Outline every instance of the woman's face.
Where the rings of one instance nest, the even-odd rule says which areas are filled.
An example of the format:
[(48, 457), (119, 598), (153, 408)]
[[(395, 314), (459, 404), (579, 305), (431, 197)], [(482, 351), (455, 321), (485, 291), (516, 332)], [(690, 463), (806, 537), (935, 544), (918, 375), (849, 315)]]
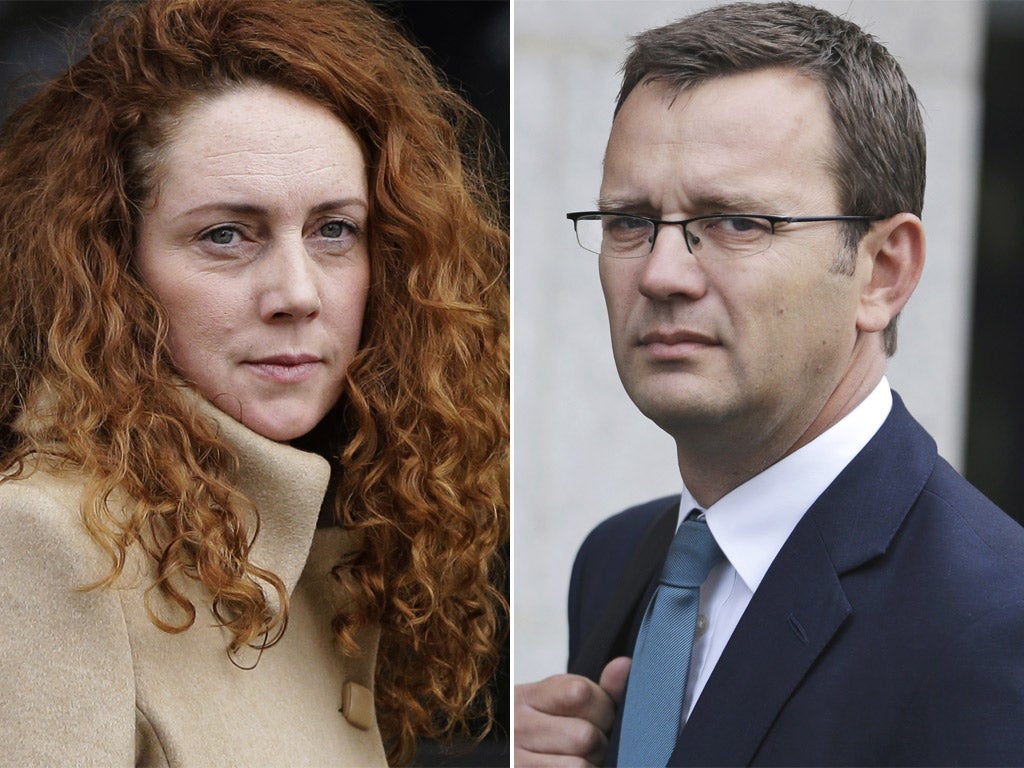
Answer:
[(277, 441), (289, 441), (310, 431), (336, 403), (342, 391), (345, 372), (358, 348), (370, 274), (366, 232), (368, 209), (367, 173), (361, 149), (352, 131), (323, 106), (266, 84), (240, 87), (194, 105), (183, 115), (162, 154), (154, 188), (143, 210), (135, 263), (142, 279), (160, 300), (170, 324), (168, 347), (175, 366), (211, 402), (259, 434)]

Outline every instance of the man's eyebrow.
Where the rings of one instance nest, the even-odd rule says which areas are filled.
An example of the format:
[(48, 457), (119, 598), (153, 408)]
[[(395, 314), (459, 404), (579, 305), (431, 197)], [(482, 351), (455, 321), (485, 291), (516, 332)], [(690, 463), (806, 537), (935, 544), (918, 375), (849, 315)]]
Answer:
[[(692, 195), (689, 201), (687, 215), (696, 216), (714, 213), (756, 213), (773, 214), (777, 206), (768, 204), (756, 197), (745, 195), (733, 195), (715, 192), (711, 193)], [(646, 199), (637, 197), (608, 196), (598, 198), (595, 204), (598, 210), (662, 215), (664, 213)]]
[(599, 197), (595, 203), (598, 210), (621, 211), (630, 211), (649, 210), (651, 207), (649, 201), (639, 198), (614, 197)]
[(776, 207), (769, 205), (762, 199), (744, 195), (735, 195), (716, 193), (695, 195), (691, 198), (694, 211), (700, 214), (707, 213), (773, 213), (770, 209)]

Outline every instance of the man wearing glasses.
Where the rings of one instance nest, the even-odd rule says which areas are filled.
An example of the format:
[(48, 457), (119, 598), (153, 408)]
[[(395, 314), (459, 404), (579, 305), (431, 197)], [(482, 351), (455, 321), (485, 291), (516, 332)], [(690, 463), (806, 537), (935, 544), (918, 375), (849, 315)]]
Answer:
[(570, 672), (516, 690), (516, 765), (610, 762), (625, 765), (839, 764), (1024, 764), (1024, 531), (937, 457), (935, 443), (888, 388), (884, 366), (896, 347), (896, 318), (917, 285), (923, 265), (924, 131), (915, 94), (891, 54), (852, 23), (812, 7), (777, 3), (721, 6), (639, 36), (626, 62), (596, 210), (569, 213), (580, 245), (597, 256), (618, 373), (635, 405), (675, 439), (683, 495), (649, 502), (607, 520), (591, 533), (578, 554), (570, 587)]

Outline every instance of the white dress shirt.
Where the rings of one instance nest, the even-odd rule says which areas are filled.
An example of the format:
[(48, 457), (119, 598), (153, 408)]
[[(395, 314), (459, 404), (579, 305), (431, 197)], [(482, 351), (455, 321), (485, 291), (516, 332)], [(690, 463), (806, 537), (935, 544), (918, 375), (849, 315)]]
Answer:
[[(788, 537), (807, 510), (872, 438), (888, 416), (892, 403), (891, 389), (884, 376), (874, 390), (849, 414), (815, 439), (733, 490), (704, 511), (709, 528), (727, 559), (712, 569), (701, 588), (697, 636), (692, 647), (691, 664), (682, 716), (685, 723), (750, 600)], [(694, 509), (702, 509), (684, 486), (680, 507), (680, 522)]]

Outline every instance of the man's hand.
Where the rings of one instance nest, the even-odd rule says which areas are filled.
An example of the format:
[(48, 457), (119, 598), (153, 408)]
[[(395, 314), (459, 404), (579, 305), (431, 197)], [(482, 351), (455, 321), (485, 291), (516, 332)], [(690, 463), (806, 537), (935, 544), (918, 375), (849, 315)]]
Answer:
[(609, 662), (602, 672), (599, 685), (582, 676), (568, 674), (556, 675), (535, 683), (515, 686), (515, 753), (514, 762), (515, 766), (580, 765), (603, 765), (609, 733), (614, 721), (616, 708), (622, 701), (631, 661), (628, 657), (619, 657)]

